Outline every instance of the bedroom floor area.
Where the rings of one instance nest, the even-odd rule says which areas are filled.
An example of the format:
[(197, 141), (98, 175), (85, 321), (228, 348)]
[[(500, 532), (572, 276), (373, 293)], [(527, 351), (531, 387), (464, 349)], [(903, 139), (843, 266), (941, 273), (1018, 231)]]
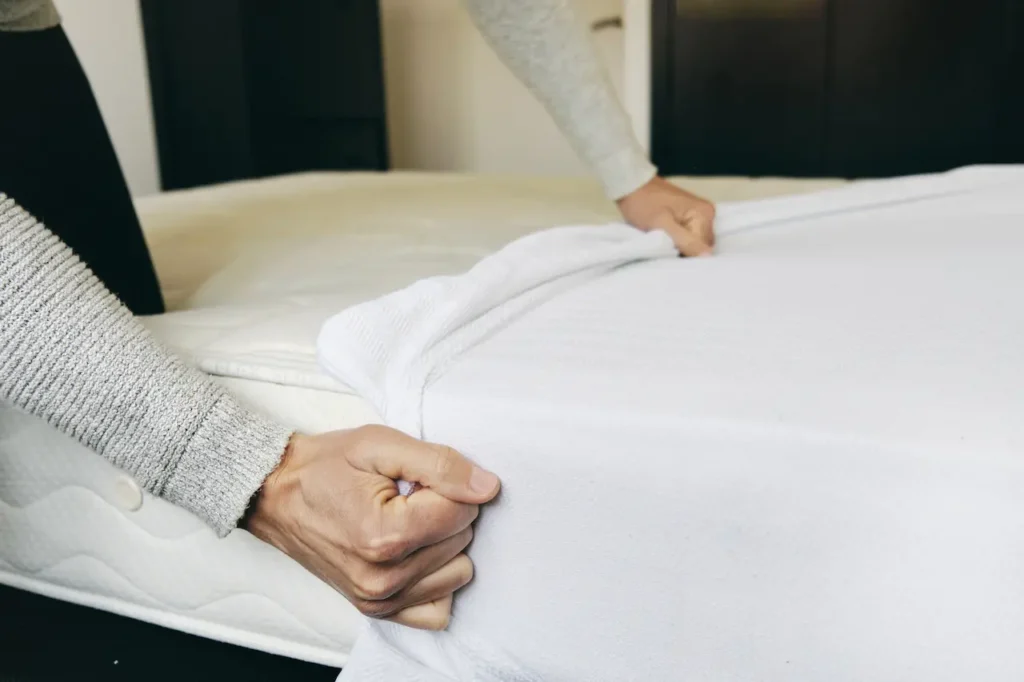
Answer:
[(334, 682), (338, 670), (204, 639), (146, 623), (0, 586), (0, 682), (44, 682), (74, 680), (206, 680), (250, 682)]

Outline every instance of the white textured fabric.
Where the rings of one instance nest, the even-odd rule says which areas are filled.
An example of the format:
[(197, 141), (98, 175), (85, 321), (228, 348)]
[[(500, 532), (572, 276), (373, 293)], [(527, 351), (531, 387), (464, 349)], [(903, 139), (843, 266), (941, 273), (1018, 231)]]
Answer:
[[(425, 633), (379, 622), (357, 643), (344, 680), (831, 680), (1014, 680), (1024, 678), (1024, 581), (1020, 578), (1024, 551), (1024, 306), (1024, 168), (990, 167), (874, 183), (797, 198), (721, 206), (721, 250), (717, 259), (656, 259), (577, 279), (578, 252), (548, 252), (544, 290), (520, 305), (534, 275), (535, 248), (559, 233), (539, 234), (482, 263), (466, 277), (419, 285), (344, 312), (326, 326), (318, 348), (325, 367), (371, 400), (391, 425), (461, 450), (503, 477), (503, 494), (481, 514), (472, 550), (476, 580), (457, 596), (451, 627), (444, 633)], [(509, 274), (494, 295), (477, 289), (491, 267)], [(567, 260), (565, 287), (550, 278), (559, 254)], [(428, 315), (446, 304), (463, 306), (456, 317)]]
[(461, 276), (426, 279), (381, 300), (347, 310), (326, 322), (318, 341), (318, 356), (323, 367), (377, 407), (387, 423), (419, 436), (422, 390), (435, 375), (442, 374), (447, 364), (494, 332), (502, 329), (523, 312), (569, 288), (632, 262), (677, 256), (671, 239), (662, 232), (643, 233), (625, 225), (559, 227), (517, 240)]

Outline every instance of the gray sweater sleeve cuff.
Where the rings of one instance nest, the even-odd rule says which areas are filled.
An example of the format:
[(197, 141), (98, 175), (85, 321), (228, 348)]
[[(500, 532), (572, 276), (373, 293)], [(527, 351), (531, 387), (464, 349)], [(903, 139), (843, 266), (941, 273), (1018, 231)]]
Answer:
[(244, 408), (229, 396), (224, 395), (216, 402), (188, 441), (181, 458), (171, 472), (162, 490), (162, 497), (201, 516), (222, 535), (235, 527), (255, 493), (278, 464), (291, 436), (291, 431)]
[(145, 488), (198, 515), (224, 536), (242, 515), (249, 500), (281, 457), (292, 430), (242, 408), (221, 386), (163, 347), (97, 279), (64, 243), (9, 198), (0, 196), (0, 398), (50, 423), (132, 475)]

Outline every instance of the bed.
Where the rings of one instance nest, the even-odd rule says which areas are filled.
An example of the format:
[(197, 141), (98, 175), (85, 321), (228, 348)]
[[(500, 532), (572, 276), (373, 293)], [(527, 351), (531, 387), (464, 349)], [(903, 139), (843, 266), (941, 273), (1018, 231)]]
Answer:
[[(138, 206), (170, 312), (145, 320), (153, 332), (254, 407), (303, 430), (319, 431), (381, 421), (376, 409), (324, 373), (316, 364), (315, 341), (323, 322), (338, 311), (435, 274), (457, 274), (519, 236), (558, 224), (608, 222), (616, 214), (592, 181), (572, 178), (505, 178), (447, 174), (393, 173), (308, 173), (173, 192), (140, 200)], [(0, 412), (0, 583), (223, 641), (334, 667), (343, 667), (364, 621), (346, 601), (286, 557), (241, 530), (220, 541), (194, 517), (143, 492), (127, 475), (53, 430), (5, 407)], [(688, 188), (718, 202), (818, 191), (846, 184), (832, 179), (679, 178)]]
[[(233, 182), (166, 193), (137, 202), (170, 312), (145, 320), (154, 333), (255, 408), (309, 432), (382, 421), (378, 410), (319, 368), (314, 347), (323, 322), (340, 311), (436, 274), (457, 274), (524, 234), (554, 225), (607, 222), (616, 214), (592, 181), (567, 178), (502, 178), (447, 174), (317, 172)], [(793, 2), (779, 14), (770, 2), (723, 3), (727, 12), (710, 11), (712, 3), (661, 0), (653, 4), (652, 154), (668, 172), (860, 177), (939, 170), (974, 162), (1021, 162), (1020, 12), (1015, 2), (991, 0), (939, 15), (926, 0)], [(85, 449), (25, 416), (0, 407), (0, 583), (250, 648), (337, 667), (346, 665), (364, 621), (344, 599), (278, 552), (240, 530), (220, 541), (199, 520), (141, 491), (134, 481)], [(238, 50), (216, 36), (239, 34), (240, 17), (227, 12), (220, 30), (197, 37), (188, 24), (147, 10), (147, 42), (162, 154), (163, 174), (173, 187), (307, 168), (386, 168), (379, 73), (367, 77), (372, 92), (350, 92), (339, 111), (335, 88), (315, 87), (303, 92), (304, 107), (332, 115), (301, 119), (308, 131), (281, 155), (279, 129), (295, 131), (294, 94), (249, 101), (234, 88), (208, 88), (209, 82), (240, 83), (231, 58), (216, 69), (194, 58), (196, 48), (218, 56)], [(689, 189), (720, 203), (845, 188), (844, 180), (706, 177), (676, 178)], [(721, 667), (757, 659), (760, 642), (743, 638), (719, 662), (691, 679), (718, 679)], [(980, 656), (970, 678), (990, 680), (1022, 680), (1024, 674)], [(265, 101), (282, 105), (254, 138), (238, 139)], [(826, 675), (796, 678), (840, 680), (839, 673), (871, 678), (871, 660)], [(962, 539), (972, 531), (956, 524), (956, 514), (972, 507), (956, 498), (942, 513)], [(953, 675), (960, 663), (950, 649), (924, 652)], [(1018, 593), (1008, 594), (1006, 612), (989, 623), (1016, 624)], [(445, 386), (450, 396), (468, 395), (457, 371)], [(349, 107), (373, 100), (372, 116), (351, 118)], [(798, 674), (789, 660), (772, 661), (779, 678)], [(743, 614), (727, 594), (719, 594), (722, 613)], [(308, 52), (274, 48), (267, 53), (297, 59)], [(333, 29), (316, 39), (333, 50), (338, 44)], [(874, 678), (919, 679), (893, 669)], [(986, 653), (986, 632), (966, 633)], [(885, 498), (897, 512), (906, 510), (898, 495)], [(1020, 566), (1020, 556), (1003, 555), (1003, 566)], [(391, 643), (415, 653), (417, 643), (399, 640)], [(609, 614), (623, 613), (623, 603), (609, 600)], [(436, 433), (458, 435), (443, 419)], [(977, 533), (979, 542), (992, 538), (990, 526)], [(956, 607), (968, 617), (973, 606), (965, 600)], [(898, 619), (876, 632), (898, 632)], [(956, 566), (973, 576), (970, 560)], [(345, 73), (358, 72), (342, 55)], [(962, 272), (951, 259), (951, 277)]]

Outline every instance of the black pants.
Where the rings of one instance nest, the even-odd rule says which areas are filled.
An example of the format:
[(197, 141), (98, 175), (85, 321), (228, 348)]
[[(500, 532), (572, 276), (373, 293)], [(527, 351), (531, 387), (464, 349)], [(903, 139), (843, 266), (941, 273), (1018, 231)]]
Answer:
[(163, 312), (163, 302), (152, 264), (126, 183), (87, 79), (61, 27), (41, 31), (0, 33), (0, 192), (6, 193), (58, 235), (91, 267), (98, 277), (137, 315)]

